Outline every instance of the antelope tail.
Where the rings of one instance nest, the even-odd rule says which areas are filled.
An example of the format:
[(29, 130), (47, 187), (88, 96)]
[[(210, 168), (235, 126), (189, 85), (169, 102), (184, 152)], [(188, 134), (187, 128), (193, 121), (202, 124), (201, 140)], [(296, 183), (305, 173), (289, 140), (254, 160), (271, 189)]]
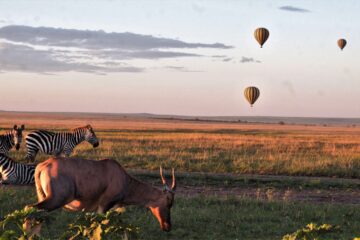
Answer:
[(35, 171), (34, 177), (35, 179), (36, 188), (38, 199), (40, 195), (42, 199), (45, 199), (46, 197), (45, 193), (42, 188), (41, 183), (40, 177), (41, 173), (41, 171)]

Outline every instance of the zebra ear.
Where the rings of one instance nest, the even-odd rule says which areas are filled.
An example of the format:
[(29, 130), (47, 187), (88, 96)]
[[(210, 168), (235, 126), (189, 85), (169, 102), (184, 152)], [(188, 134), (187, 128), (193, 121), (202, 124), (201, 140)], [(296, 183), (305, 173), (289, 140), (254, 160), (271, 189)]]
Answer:
[(17, 130), (17, 125), (14, 125), (13, 129), (16, 130)]
[(91, 125), (89, 123), (86, 127), (89, 129), (92, 129)]
[(25, 124), (21, 125), (21, 129), (24, 130), (25, 130), (25, 125), (23, 125)]

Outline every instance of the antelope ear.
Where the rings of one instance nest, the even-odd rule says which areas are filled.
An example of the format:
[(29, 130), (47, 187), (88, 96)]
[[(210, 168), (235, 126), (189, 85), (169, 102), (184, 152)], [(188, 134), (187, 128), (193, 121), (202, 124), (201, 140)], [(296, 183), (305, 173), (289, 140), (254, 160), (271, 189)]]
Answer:
[(17, 130), (17, 125), (14, 125), (13, 128), (15, 130)]
[(23, 125), (25, 124), (21, 125), (22, 130), (25, 130), (25, 125)]

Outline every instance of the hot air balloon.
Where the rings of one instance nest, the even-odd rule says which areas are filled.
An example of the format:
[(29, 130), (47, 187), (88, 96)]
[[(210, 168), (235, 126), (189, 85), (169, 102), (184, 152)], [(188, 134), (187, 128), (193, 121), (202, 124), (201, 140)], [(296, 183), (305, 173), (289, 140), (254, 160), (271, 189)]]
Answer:
[(339, 39), (337, 42), (338, 45), (341, 50), (344, 50), (342, 49), (346, 46), (347, 42), (345, 39)]
[(251, 105), (252, 106), (256, 101), (260, 95), (260, 92), (258, 88), (253, 86), (252, 86), (245, 88), (244, 93), (245, 97), (247, 100)]
[(269, 36), (269, 31), (265, 28), (257, 28), (254, 33), (254, 36), (258, 43), (259, 43), (261, 47), (261, 49), (263, 45), (267, 40)]

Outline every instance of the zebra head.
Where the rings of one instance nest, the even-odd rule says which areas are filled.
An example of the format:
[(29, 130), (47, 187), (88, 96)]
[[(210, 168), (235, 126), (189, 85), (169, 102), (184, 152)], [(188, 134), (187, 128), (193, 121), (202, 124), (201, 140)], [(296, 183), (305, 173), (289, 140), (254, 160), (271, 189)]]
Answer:
[(25, 128), (24, 124), (23, 126), (22, 124), (20, 128), (16, 127), (18, 126), (16, 125), (15, 124), (11, 132), (16, 150), (19, 150), (22, 140), (23, 136), (22, 133)]
[(88, 125), (84, 128), (86, 128), (85, 135), (85, 140), (89, 142), (89, 143), (93, 145), (94, 149), (95, 148), (99, 146), (99, 142), (94, 131), (91, 126), (92, 125)]

